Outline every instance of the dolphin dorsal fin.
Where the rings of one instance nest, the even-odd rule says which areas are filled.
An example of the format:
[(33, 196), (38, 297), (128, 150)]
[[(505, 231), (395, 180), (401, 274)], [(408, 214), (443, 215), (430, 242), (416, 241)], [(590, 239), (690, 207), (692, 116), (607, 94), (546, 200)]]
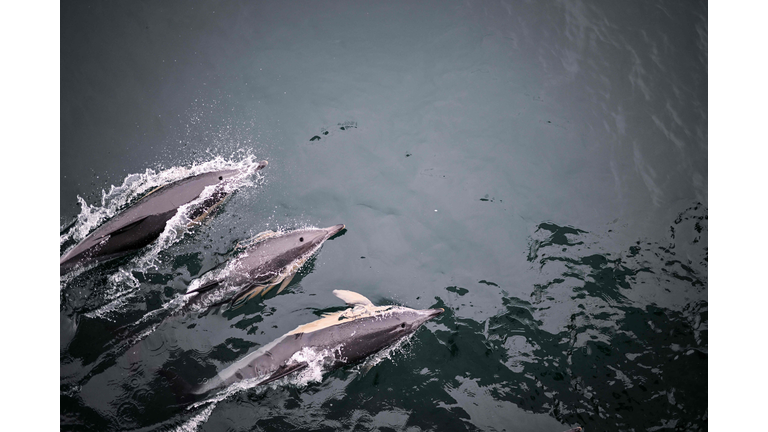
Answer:
[(360, 294), (351, 291), (345, 290), (334, 290), (333, 294), (344, 301), (349, 305), (353, 305), (374, 306), (372, 302), (368, 299)]

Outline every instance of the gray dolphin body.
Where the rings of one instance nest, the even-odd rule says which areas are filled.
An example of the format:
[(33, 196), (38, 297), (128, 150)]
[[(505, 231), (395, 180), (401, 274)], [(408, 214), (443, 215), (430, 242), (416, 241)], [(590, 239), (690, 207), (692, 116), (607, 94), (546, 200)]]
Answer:
[(336, 290), (332, 292), (352, 307), (343, 311), (329, 314), (320, 319), (301, 326), (253, 352), (225, 369), (203, 384), (191, 389), (191, 394), (198, 395), (247, 379), (259, 379), (258, 385), (263, 385), (308, 367), (307, 354), (319, 356), (323, 365), (331, 370), (359, 361), (391, 345), (414, 332), (426, 321), (442, 313), (443, 309), (416, 310), (399, 306), (374, 306), (371, 301), (359, 294), (350, 291)]
[(192, 284), (187, 291), (187, 296), (191, 297), (191, 304), (203, 307), (209, 307), (226, 299), (236, 306), (258, 294), (264, 295), (272, 288), (281, 284), (278, 294), (288, 285), (297, 271), (322, 245), (325, 241), (345, 228), (342, 223), (331, 227), (318, 229), (302, 229), (281, 233), (269, 231), (259, 234), (239, 257), (229, 263), (219, 276), (199, 284)]
[[(157, 239), (164, 230), (167, 222), (175, 215), (180, 207), (198, 198), (207, 186), (218, 185), (214, 193), (192, 211), (189, 218), (195, 221), (204, 218), (227, 197), (228, 193), (224, 187), (225, 182), (239, 174), (240, 170), (224, 170), (205, 173), (186, 178), (161, 187), (147, 195), (134, 204), (93, 231), (60, 259), (60, 273), (64, 274), (76, 266), (101, 262), (122, 256), (142, 248)], [(263, 160), (255, 170), (260, 170), (268, 164)]]

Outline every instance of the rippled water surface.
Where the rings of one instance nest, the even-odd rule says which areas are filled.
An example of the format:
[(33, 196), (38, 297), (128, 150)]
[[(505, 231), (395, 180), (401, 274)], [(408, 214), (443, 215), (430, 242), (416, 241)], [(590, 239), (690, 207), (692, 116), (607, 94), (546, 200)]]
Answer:
[[(459, 430), (562, 431), (578, 425), (588, 430), (707, 430), (708, 295), (707, 6), (702, 2), (442, 2), (140, 3), (65, 2), (61, 4), (61, 252), (154, 187), (197, 172), (269, 162), (269, 167), (245, 180), (207, 223), (187, 230), (182, 219), (168, 225), (159, 242), (131, 255), (62, 277), (60, 285), (60, 421), (63, 430)], [(244, 381), (191, 405), (177, 398), (161, 371), (172, 370), (198, 383), (245, 355), (326, 312), (339, 311), (344, 304), (330, 293), (335, 289), (356, 290), (376, 303), (447, 310), (400, 344), (361, 364), (326, 373), (317, 369), (259, 388)], [(327, 241), (284, 291), (251, 300), (241, 308), (171, 316), (169, 309), (193, 281), (237, 255), (237, 244), (265, 231), (346, 224), (346, 231)]]

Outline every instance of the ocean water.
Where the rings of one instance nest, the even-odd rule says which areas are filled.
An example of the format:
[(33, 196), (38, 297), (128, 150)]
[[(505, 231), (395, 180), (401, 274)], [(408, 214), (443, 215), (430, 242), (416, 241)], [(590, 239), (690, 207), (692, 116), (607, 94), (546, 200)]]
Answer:
[[(706, 2), (464, 2), (123, 2), (61, 3), (61, 252), (154, 186), (196, 172), (269, 160), (269, 166), (243, 184), (208, 222), (189, 231), (168, 227), (160, 242), (134, 254), (60, 279), (60, 421), (62, 430), (454, 430), (563, 431), (579, 425), (588, 431), (707, 430), (708, 302), (708, 26)], [(193, 405), (179, 403), (159, 371), (171, 368), (193, 381), (209, 378), (232, 362), (294, 328), (342, 306), (332, 289), (356, 290), (378, 304), (447, 309), (405, 341), (362, 364), (327, 373), (317, 369), (263, 388), (242, 382)], [(199, 277), (233, 257), (237, 244), (263, 231), (341, 224), (347, 231), (328, 241), (283, 292), (252, 300), (242, 308), (165, 320), (169, 306)]]

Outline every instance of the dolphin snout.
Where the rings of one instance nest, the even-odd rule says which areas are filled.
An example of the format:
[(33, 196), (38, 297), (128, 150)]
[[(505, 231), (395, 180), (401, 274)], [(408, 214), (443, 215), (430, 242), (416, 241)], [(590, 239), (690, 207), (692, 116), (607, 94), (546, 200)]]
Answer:
[(443, 313), (445, 309), (441, 308), (436, 308), (438, 309), (430, 309), (427, 311), (429, 315), (429, 318), (431, 318), (439, 315)]
[(252, 174), (265, 168), (268, 164), (268, 160), (260, 161), (256, 168), (239, 168), (220, 171), (219, 173), (221, 177), (220, 180), (243, 176)]
[(338, 233), (344, 229), (345, 229), (345, 225), (343, 224), (340, 224), (330, 227), (324, 229), (328, 232), (327, 236), (330, 237)]

